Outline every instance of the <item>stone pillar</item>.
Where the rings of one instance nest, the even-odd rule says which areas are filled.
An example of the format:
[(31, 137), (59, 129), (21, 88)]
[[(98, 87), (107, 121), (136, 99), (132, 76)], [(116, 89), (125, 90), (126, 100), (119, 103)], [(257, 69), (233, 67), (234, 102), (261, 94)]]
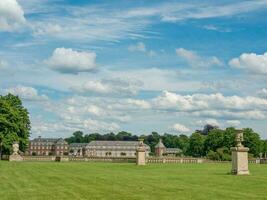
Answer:
[(143, 139), (140, 139), (139, 142), (139, 144), (136, 150), (136, 164), (139, 165), (146, 165), (146, 150), (145, 146), (143, 142)]
[(18, 142), (14, 142), (12, 146), (13, 153), (12, 151), (12, 153), (9, 157), (9, 161), (21, 161), (23, 160), (22, 156), (19, 155), (19, 144)]
[(234, 175), (249, 175), (248, 164), (248, 154), (249, 148), (245, 147), (242, 145), (243, 137), (243, 130), (236, 130), (236, 140), (237, 144), (236, 147), (232, 147), (231, 149), (232, 153), (232, 169), (231, 173)]

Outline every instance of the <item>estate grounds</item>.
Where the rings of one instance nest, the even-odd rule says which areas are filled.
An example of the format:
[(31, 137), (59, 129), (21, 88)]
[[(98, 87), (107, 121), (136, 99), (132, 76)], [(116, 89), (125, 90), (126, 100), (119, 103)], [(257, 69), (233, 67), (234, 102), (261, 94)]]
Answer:
[(81, 199), (126, 200), (155, 199), (166, 200), (201, 199), (205, 200), (210, 199), (267, 199), (266, 191), (267, 183), (267, 165), (249, 164), (250, 175), (246, 176), (234, 176), (229, 174), (231, 167), (231, 163), (177, 164), (152, 164), (144, 166), (137, 166), (132, 163), (120, 163), (68, 162), (64, 163), (56, 162), (14, 162), (0, 161), (0, 200), (39, 199)]

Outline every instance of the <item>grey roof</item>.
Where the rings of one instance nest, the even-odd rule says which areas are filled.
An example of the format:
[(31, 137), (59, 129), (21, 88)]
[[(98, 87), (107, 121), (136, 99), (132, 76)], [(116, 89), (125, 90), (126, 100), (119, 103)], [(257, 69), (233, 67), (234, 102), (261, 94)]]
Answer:
[(40, 138), (35, 138), (29, 142), (34, 142), (49, 143), (66, 143), (66, 141), (62, 138), (44, 138), (38, 137)]
[(73, 143), (69, 144), (70, 149), (72, 147), (86, 147), (84, 146), (88, 145), (88, 143)]
[[(113, 149), (115, 148), (118, 149), (126, 147), (125, 148), (137, 149), (135, 148), (139, 145), (139, 141), (92, 141), (86, 146), (89, 148), (102, 149), (104, 146), (107, 149)], [(150, 150), (150, 147), (148, 145), (144, 144), (145, 145), (147, 150)]]
[(164, 143), (163, 145), (161, 138), (159, 141), (155, 146), (155, 148), (165, 148)]

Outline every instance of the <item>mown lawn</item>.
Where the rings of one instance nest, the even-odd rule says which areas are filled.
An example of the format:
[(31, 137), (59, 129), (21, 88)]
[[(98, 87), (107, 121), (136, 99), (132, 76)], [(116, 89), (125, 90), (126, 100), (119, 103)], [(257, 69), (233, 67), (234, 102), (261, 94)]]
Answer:
[(72, 162), (66, 163), (46, 162), (22, 162), (21, 163), (0, 161), (0, 200), (23, 199), (47, 199), (51, 200), (58, 199), (87, 199), (91, 200), (98, 199), (116, 200), (149, 199), (174, 200), (179, 199), (228, 199), (267, 199), (267, 165), (250, 165), (251, 176), (234, 176), (227, 174), (231, 168), (230, 164), (152, 164), (145, 166), (137, 166), (133, 164), (97, 163), (86, 163)]

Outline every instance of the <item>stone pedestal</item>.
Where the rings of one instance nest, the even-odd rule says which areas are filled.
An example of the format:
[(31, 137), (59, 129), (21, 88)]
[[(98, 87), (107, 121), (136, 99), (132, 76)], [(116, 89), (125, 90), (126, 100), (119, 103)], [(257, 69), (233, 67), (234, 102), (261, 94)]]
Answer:
[(232, 169), (231, 173), (235, 175), (249, 175), (248, 164), (248, 154), (249, 148), (243, 147), (233, 147), (231, 148), (232, 154)]
[(19, 155), (10, 155), (9, 157), (9, 161), (23, 161), (23, 157)]
[(136, 160), (136, 164), (139, 165), (146, 165), (146, 149), (144, 145), (143, 140), (140, 140), (139, 143), (139, 145), (136, 150), (136, 157), (137, 155)]

